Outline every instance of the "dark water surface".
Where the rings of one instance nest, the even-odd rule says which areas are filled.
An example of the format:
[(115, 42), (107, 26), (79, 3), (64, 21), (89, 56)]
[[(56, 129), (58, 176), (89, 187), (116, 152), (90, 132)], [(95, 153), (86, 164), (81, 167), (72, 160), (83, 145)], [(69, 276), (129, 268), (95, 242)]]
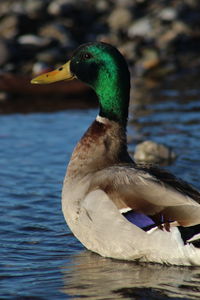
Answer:
[[(83, 133), (96, 115), (96, 110), (73, 110), (61, 112), (48, 113), (1, 115), (0, 120), (0, 263), (0, 299), (31, 299), (36, 300), (49, 299), (153, 299), (200, 299), (200, 268), (172, 267), (150, 264), (140, 264), (116, 261), (100, 257), (87, 251), (73, 236), (65, 223), (61, 210), (60, 198), (62, 183), (67, 163), (74, 146)], [(200, 188), (199, 178), (200, 160), (200, 93), (198, 89), (187, 89), (182, 90), (176, 89), (167, 89), (160, 91), (154, 101), (147, 101), (143, 104), (135, 102), (131, 107), (131, 120), (127, 134), (133, 138), (129, 148), (133, 151), (136, 141), (150, 139), (170, 145), (178, 155), (178, 159), (168, 168), (176, 174)]]

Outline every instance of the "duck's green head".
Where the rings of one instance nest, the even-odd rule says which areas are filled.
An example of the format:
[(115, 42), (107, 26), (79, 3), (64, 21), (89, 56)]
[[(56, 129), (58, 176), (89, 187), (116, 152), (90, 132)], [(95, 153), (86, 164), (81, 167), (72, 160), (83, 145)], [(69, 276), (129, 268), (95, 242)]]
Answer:
[(126, 62), (124, 58), (116, 48), (110, 45), (103, 43), (97, 42), (95, 43), (89, 43), (81, 45), (74, 53), (70, 61), (61, 67), (53, 71), (39, 76), (31, 81), (32, 83), (45, 84), (63, 80), (70, 80), (74, 78), (77, 78), (92, 87), (95, 91), (98, 97), (100, 105), (100, 116), (105, 117), (111, 120), (117, 121), (124, 125), (126, 125), (129, 101), (130, 83), (130, 76)]

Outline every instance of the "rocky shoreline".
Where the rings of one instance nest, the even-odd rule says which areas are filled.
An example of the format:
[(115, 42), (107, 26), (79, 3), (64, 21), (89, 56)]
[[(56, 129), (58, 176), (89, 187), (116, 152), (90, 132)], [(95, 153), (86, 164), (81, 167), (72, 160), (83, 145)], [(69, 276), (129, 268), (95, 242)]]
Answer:
[[(14, 99), (19, 99), (29, 95), (31, 99), (38, 98), (41, 94), (47, 99), (49, 94), (56, 96), (64, 92), (68, 95), (73, 94), (73, 98), (87, 97), (89, 90), (82, 86), (79, 93), (80, 84), (65, 85), (61, 84), (58, 86), (37, 88), (29, 86), (29, 79), (39, 73), (60, 65), (67, 60), (72, 52), (79, 44), (90, 41), (102, 41), (110, 43), (118, 47), (128, 61), (133, 75), (137, 78), (152, 78), (160, 81), (164, 79), (170, 74), (180, 73), (184, 70), (198, 70), (200, 66), (200, 2), (196, 0), (153, 1), (141, 0), (57, 0), (1, 0), (0, 7), (0, 113), (12, 111), (10, 103)], [(10, 109), (5, 108), (10, 106)]]

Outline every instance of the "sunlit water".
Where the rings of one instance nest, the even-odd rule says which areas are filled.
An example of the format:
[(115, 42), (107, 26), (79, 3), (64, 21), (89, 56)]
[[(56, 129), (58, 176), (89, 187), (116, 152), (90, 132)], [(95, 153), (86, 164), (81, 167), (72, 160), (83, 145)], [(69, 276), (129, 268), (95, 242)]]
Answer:
[[(140, 264), (117, 261), (103, 258), (86, 250), (73, 236), (67, 226), (62, 215), (60, 198), (62, 182), (67, 164), (74, 146), (88, 126), (97, 114), (97, 110), (73, 110), (48, 114), (38, 113), (25, 115), (17, 114), (0, 116), (0, 264), (0, 299), (31, 299), (35, 300), (54, 299), (151, 299), (200, 299), (200, 268), (172, 267), (150, 264)], [(131, 122), (128, 129), (128, 135), (132, 137), (132, 142), (129, 146), (132, 152), (137, 141), (149, 139), (167, 144), (178, 154), (178, 159), (168, 168), (174, 173), (200, 188), (199, 178), (200, 154), (200, 92), (195, 90), (187, 90), (181, 96), (179, 91), (173, 90), (162, 90), (155, 102), (140, 103), (131, 107)]]

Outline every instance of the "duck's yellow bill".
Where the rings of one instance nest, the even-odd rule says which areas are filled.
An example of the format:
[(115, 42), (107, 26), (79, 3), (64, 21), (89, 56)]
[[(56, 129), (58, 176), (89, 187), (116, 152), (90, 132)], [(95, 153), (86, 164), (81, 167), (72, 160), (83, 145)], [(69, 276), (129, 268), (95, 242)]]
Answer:
[(59, 81), (66, 80), (71, 80), (75, 78), (75, 75), (72, 74), (70, 70), (70, 61), (67, 62), (67, 63), (55, 70), (42, 74), (31, 80), (31, 83), (34, 84), (48, 84)]

